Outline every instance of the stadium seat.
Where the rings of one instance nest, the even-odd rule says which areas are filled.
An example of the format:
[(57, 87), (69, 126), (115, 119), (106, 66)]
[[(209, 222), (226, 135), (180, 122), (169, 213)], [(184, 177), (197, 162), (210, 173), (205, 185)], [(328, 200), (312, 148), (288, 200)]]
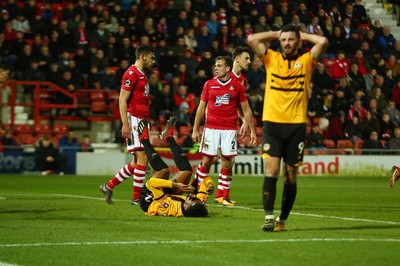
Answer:
[(331, 139), (325, 139), (324, 138), (323, 143), (325, 146), (325, 147), (330, 148), (328, 149), (334, 148), (336, 147), (335, 142)]
[(15, 125), (14, 128), (15, 134), (33, 134), (33, 127), (31, 125), (25, 124), (21, 124), (19, 125)]
[(47, 135), (52, 135), (53, 133), (53, 131), (49, 124), (39, 124), (34, 126), (34, 134), (38, 136), (39, 134), (40, 136)]
[(106, 112), (108, 108), (107, 109), (106, 97), (105, 92), (99, 91), (95, 91), (97, 92), (93, 92), (90, 94), (91, 106), (91, 111), (96, 113), (99, 112)]
[(55, 126), (54, 124), (53, 131), (53, 135), (56, 136), (60, 136), (64, 135), (69, 131), (69, 127), (67, 125), (63, 124), (56, 124)]
[(31, 134), (19, 134), (15, 137), (17, 142), (17, 143), (21, 145), (35, 145), (38, 139), (38, 138), (34, 136)]
[(337, 143), (337, 148), (342, 149), (347, 149), (352, 148), (354, 147), (353, 143), (349, 140), (338, 140)]

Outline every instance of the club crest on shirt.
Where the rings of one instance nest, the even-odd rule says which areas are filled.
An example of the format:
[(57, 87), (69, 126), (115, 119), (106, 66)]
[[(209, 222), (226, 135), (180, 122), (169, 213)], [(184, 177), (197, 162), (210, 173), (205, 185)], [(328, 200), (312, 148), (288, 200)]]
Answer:
[(294, 68), (300, 68), (301, 65), (300, 62), (295, 62), (294, 64)]
[(214, 105), (215, 106), (221, 106), (223, 104), (229, 104), (230, 98), (232, 95), (227, 93), (221, 96), (216, 96), (216, 101)]
[(263, 147), (263, 152), (266, 152), (270, 150), (270, 144), (269, 143), (265, 143)]
[(231, 85), (229, 89), (230, 90), (234, 90), (234, 87)]

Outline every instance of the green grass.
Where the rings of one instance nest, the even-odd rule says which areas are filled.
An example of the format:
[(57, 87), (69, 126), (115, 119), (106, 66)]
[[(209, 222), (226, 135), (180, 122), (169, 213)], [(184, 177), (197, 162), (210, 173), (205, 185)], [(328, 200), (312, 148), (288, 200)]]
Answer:
[[(130, 205), (132, 180), (127, 181), (114, 189), (114, 205), (107, 205), (98, 189), (99, 184), (107, 181), (109, 177), (79, 176), (56, 176), (0, 175), (0, 255), (0, 264), (5, 263), (20, 265), (210, 265), (398, 265), (400, 258), (400, 183), (392, 191), (387, 187), (388, 179), (379, 177), (299, 177), (298, 196), (287, 226), (288, 232), (272, 233), (262, 232), (260, 228), (264, 219), (261, 201), (262, 177), (234, 177), (230, 196), (238, 202), (236, 207), (228, 208), (209, 202), (209, 218), (146, 217), (139, 207)], [(278, 181), (277, 211), (281, 200), (282, 179)]]

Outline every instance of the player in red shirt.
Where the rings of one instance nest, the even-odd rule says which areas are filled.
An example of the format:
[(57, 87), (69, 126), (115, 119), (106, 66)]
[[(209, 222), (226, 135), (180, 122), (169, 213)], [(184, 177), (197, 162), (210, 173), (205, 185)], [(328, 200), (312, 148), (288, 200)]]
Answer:
[[(201, 185), (202, 180), (207, 176), (217, 154), (220, 148), (222, 158), (221, 181), (223, 188), (223, 204), (227, 206), (231, 206), (235, 204), (229, 197), (233, 164), (234, 158), (237, 154), (237, 134), (236, 127), (238, 116), (238, 108), (241, 107), (246, 121), (250, 127), (251, 132), (250, 136), (252, 145), (256, 143), (256, 136), (252, 113), (247, 100), (245, 88), (242, 83), (229, 77), (233, 63), (232, 58), (224, 56), (216, 57), (215, 64), (215, 70), (216, 76), (205, 83), (195, 118), (192, 137), (194, 141), (198, 142), (201, 140), (200, 151), (203, 155), (202, 161), (197, 172), (198, 185)], [(206, 108), (207, 106), (207, 115), (204, 130), (200, 139), (199, 125), (205, 119)]]
[(112, 204), (112, 196), (114, 187), (124, 181), (132, 175), (134, 176), (132, 204), (138, 205), (139, 201), (139, 196), (142, 189), (147, 167), (148, 161), (142, 145), (139, 140), (137, 129), (137, 125), (140, 120), (145, 119), (149, 121), (150, 115), (150, 98), (148, 80), (146, 74), (144, 73), (145, 69), (149, 69), (155, 64), (155, 52), (154, 48), (148, 45), (140, 45), (136, 48), (135, 55), (136, 59), (135, 63), (126, 70), (122, 78), (119, 102), (119, 111), (121, 116), (122, 126), (122, 138), (126, 140), (128, 151), (132, 153), (133, 157), (132, 161), (126, 165), (110, 180), (105, 184), (101, 184), (100, 189), (104, 195), (107, 203)]

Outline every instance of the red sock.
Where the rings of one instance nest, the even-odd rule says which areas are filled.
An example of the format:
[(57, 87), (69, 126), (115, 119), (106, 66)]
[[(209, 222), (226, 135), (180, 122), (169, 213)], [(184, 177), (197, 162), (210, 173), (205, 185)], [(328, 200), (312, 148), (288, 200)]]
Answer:
[(231, 175), (231, 171), (227, 169), (221, 169), (221, 179), (223, 186), (223, 197), (224, 199), (229, 198), (230, 188), (230, 187), (232, 180)]
[(199, 188), (204, 179), (205, 178), (210, 175), (209, 174), (210, 169), (208, 167), (208, 169), (202, 166), (202, 163), (200, 163), (197, 169), (196, 174), (198, 181), (198, 186)]
[(219, 173), (218, 182), (217, 191), (215, 197), (215, 198), (219, 198), (224, 196), (223, 195), (224, 186), (222, 182), (222, 175), (223, 174)]
[(112, 179), (108, 181), (107, 186), (111, 191), (113, 188), (121, 183), (131, 176), (133, 173), (134, 169), (129, 162), (128, 164), (121, 168), (121, 169)]
[(138, 165), (138, 163), (135, 167), (134, 172), (133, 191), (133, 200), (138, 200), (143, 186), (146, 173), (147, 166)]

